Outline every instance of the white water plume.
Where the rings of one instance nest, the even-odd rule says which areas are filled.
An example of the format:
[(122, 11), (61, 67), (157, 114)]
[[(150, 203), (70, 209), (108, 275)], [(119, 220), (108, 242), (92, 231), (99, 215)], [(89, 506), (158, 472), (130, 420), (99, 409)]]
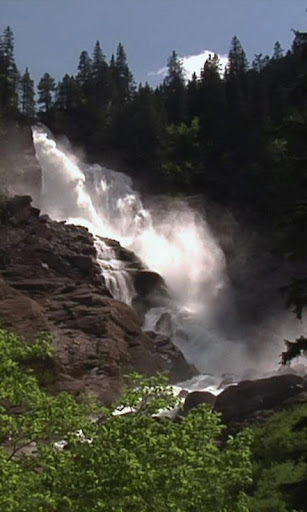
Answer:
[[(43, 175), (42, 185), (41, 210), (54, 219), (87, 227), (95, 236), (97, 258), (109, 289), (115, 298), (131, 304), (135, 292), (131, 276), (124, 264), (99, 236), (119, 241), (122, 246), (133, 251), (149, 269), (158, 272), (166, 280), (172, 299), (163, 307), (152, 309), (146, 314), (145, 329), (156, 330), (171, 337), (198, 369), (207, 373), (233, 372), (242, 376), (251, 357), (254, 365), (264, 369), (268, 368), (267, 359), (275, 362), (275, 369), (288, 330), (280, 329), (282, 319), (286, 318), (285, 324), (290, 325), (284, 312), (275, 323), (275, 329), (256, 326), (249, 330), (241, 326), (238, 317), (232, 308), (231, 289), (226, 277), (224, 256), (205, 221), (183, 202), (177, 203), (157, 212), (145, 209), (128, 176), (98, 165), (88, 165), (77, 159), (67, 148), (61, 149), (43, 128), (33, 128), (34, 144)], [(258, 352), (252, 353), (254, 345), (269, 348)], [(300, 325), (294, 330), (299, 332)]]
[(90, 166), (76, 160), (74, 156), (58, 148), (56, 142), (50, 138), (44, 130), (39, 128), (33, 130), (36, 153), (43, 171), (41, 210), (55, 220), (62, 220), (87, 227), (94, 234), (117, 240), (125, 247), (135, 252), (150, 269), (159, 272), (164, 278), (169, 288), (180, 305), (192, 310), (199, 308), (200, 295), (206, 288), (208, 296), (214, 297), (223, 286), (224, 256), (212, 236), (206, 223), (195, 215), (186, 205), (179, 211), (170, 211), (159, 224), (154, 224), (150, 212), (144, 209), (141, 200), (132, 187), (130, 178), (124, 174), (96, 165)]

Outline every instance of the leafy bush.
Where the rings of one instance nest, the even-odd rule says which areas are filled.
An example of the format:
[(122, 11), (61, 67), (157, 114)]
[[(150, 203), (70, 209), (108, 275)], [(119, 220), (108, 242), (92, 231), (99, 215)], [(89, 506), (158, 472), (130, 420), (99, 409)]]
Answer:
[(307, 437), (306, 433), (307, 419), (307, 404), (302, 404), (276, 414), (263, 425), (253, 428), (254, 435), (253, 454), (255, 458), (254, 469), (255, 486), (252, 498), (250, 500), (250, 508), (252, 512), (287, 512), (293, 509), (300, 510), (306, 510), (307, 494)]
[[(3, 377), (0, 383), (0, 510), (8, 512), (84, 512), (125, 511), (228, 512), (247, 512), (245, 489), (251, 484), (250, 432), (246, 431), (224, 444), (219, 441), (223, 427), (217, 414), (212, 413), (207, 406), (200, 407), (180, 422), (154, 416), (162, 407), (171, 407), (175, 400), (163, 377), (142, 378), (136, 374), (132, 376), (133, 389), (128, 387), (116, 407), (128, 410), (127, 414), (115, 415), (112, 410), (99, 407), (92, 402), (79, 404), (69, 395), (48, 396), (39, 386), (34, 374), (24, 368), (24, 362), (37, 356), (42, 357), (49, 353), (49, 344), (41, 340), (28, 347), (12, 335), (0, 330), (0, 370)], [(35, 455), (24, 454), (24, 450), (35, 443), (37, 451)], [(66, 449), (60, 450), (55, 443), (61, 440), (67, 441)]]

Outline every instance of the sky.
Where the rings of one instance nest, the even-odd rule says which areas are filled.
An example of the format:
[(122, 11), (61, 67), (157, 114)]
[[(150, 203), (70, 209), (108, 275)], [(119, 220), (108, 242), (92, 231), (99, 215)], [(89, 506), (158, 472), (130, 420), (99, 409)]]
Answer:
[(288, 49), (293, 39), (292, 29), (307, 30), (307, 0), (40, 0), (0, 0), (0, 31), (10, 24), (15, 36), (15, 55), (18, 66), (21, 71), (27, 66), (36, 82), (47, 71), (59, 81), (65, 73), (76, 74), (79, 57), (82, 50), (92, 51), (96, 40), (100, 41), (102, 48), (108, 59), (114, 53), (119, 42), (123, 44), (127, 54), (129, 65), (137, 83), (147, 81), (155, 86), (162, 78), (167, 59), (174, 49), (184, 61), (189, 77), (194, 69), (197, 73), (205, 61), (208, 50), (223, 56), (227, 55), (231, 39), (234, 35), (238, 36), (251, 62), (256, 53), (271, 55), (275, 41), (279, 41), (284, 49)]

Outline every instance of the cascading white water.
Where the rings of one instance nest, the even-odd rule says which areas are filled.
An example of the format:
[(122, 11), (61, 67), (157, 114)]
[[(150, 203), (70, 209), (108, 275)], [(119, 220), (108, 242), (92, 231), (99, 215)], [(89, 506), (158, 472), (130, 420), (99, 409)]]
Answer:
[[(224, 258), (222, 252), (214, 240), (204, 220), (197, 219), (195, 214), (185, 206), (181, 211), (168, 212), (162, 222), (154, 225), (151, 214), (143, 208), (142, 202), (132, 187), (130, 178), (125, 175), (97, 165), (89, 166), (77, 161), (74, 156), (58, 148), (56, 142), (49, 137), (45, 131), (39, 128), (33, 130), (36, 153), (43, 171), (41, 210), (56, 220), (64, 220), (68, 222), (85, 226), (94, 234), (117, 240), (125, 247), (135, 252), (148, 267), (162, 275), (176, 300), (181, 307), (194, 311), (199, 307), (200, 297), (205, 289), (209, 299), (217, 294), (224, 282)], [(97, 242), (101, 262), (105, 260), (105, 246)], [(109, 267), (119, 271), (118, 263), (114, 265), (112, 254), (109, 254)]]
[[(226, 335), (222, 324), (232, 313), (228, 295), (231, 291), (226, 277), (224, 256), (205, 221), (182, 202), (157, 216), (145, 209), (128, 176), (97, 165), (87, 165), (80, 161), (66, 148), (61, 148), (41, 127), (32, 129), (36, 153), (43, 172), (41, 210), (52, 218), (87, 227), (94, 234), (98, 258), (106, 283), (114, 297), (130, 304), (135, 292), (129, 273), (113, 251), (100, 237), (118, 240), (122, 246), (131, 250), (152, 270), (156, 271), (164, 277), (171, 294), (171, 299), (167, 306), (150, 310), (146, 315), (145, 328), (152, 329), (171, 335), (190, 361), (194, 362), (201, 371), (212, 373), (235, 372), (240, 375), (249, 357), (246, 333), (229, 329)], [(262, 340), (272, 342), (272, 328), (265, 333), (261, 332)], [(274, 335), (280, 347), (286, 331), (282, 330)], [(281, 349), (275, 346), (274, 358), (276, 362)]]
[(97, 261), (101, 268), (105, 281), (106, 285), (113, 297), (129, 305), (130, 305), (135, 294), (134, 286), (129, 273), (125, 270), (125, 265), (122, 261), (117, 259), (115, 251), (96, 235), (95, 240), (95, 245), (97, 252)]

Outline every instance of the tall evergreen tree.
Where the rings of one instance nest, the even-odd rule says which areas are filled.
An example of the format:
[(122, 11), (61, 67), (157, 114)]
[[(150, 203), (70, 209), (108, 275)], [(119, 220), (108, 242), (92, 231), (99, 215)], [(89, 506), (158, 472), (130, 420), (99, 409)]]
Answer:
[(1, 108), (5, 115), (10, 116), (17, 112), (18, 106), (18, 72), (14, 57), (14, 35), (9, 25), (4, 31), (3, 35), (0, 39), (0, 102)]
[(96, 42), (93, 53), (92, 66), (92, 75), (95, 82), (99, 82), (102, 78), (104, 78), (107, 68), (108, 68), (105, 57), (101, 49), (100, 43), (101, 42), (97, 41)]
[(100, 45), (99, 41), (97, 41), (94, 48), (92, 63), (92, 68), (93, 96), (95, 96), (95, 101), (99, 107), (104, 107), (108, 102), (111, 93), (110, 91), (111, 87), (110, 80), (108, 64), (107, 64), (105, 56), (102, 51)]
[(221, 67), (219, 58), (217, 54), (214, 54), (214, 56), (209, 55), (209, 57), (206, 61), (202, 70), (201, 71), (201, 82), (205, 83), (209, 83), (213, 86), (220, 84), (221, 80)]
[(117, 49), (115, 63), (114, 67), (116, 84), (117, 88), (118, 97), (120, 102), (128, 102), (132, 97), (135, 90), (135, 85), (132, 74), (130, 70), (128, 65), (127, 58), (123, 45), (119, 42)]
[(184, 70), (181, 59), (180, 59), (175, 51), (173, 51), (167, 62), (167, 74), (164, 81), (164, 86), (168, 87), (172, 86), (175, 82), (179, 82), (180, 84), (184, 84), (185, 80), (185, 75)]
[(247, 72), (248, 68), (248, 63), (247, 59), (246, 54), (240, 42), (235, 35), (232, 40), (228, 56), (227, 76), (230, 78), (235, 77), (239, 77), (243, 75)]
[(166, 109), (168, 117), (168, 121), (171, 123), (177, 124), (184, 121), (186, 117), (186, 112), (187, 108), (186, 103), (185, 76), (184, 69), (181, 60), (175, 51), (173, 51), (167, 62), (167, 74), (163, 82), (166, 100), (165, 101)]
[(79, 59), (78, 72), (77, 78), (79, 82), (83, 89), (88, 85), (92, 75), (92, 62), (87, 51), (82, 51)]
[(8, 26), (4, 31), (1, 40), (1, 48), (8, 67), (15, 67), (14, 56), (14, 35), (10, 27)]
[(35, 113), (35, 99), (34, 84), (27, 67), (22, 77), (20, 82), (21, 100), (21, 110), (24, 115), (30, 118), (34, 117)]
[(45, 73), (41, 79), (38, 85), (38, 90), (39, 94), (38, 103), (42, 105), (43, 106), (43, 110), (48, 114), (53, 103), (53, 94), (56, 89), (56, 87), (55, 80), (51, 77), (49, 73)]

